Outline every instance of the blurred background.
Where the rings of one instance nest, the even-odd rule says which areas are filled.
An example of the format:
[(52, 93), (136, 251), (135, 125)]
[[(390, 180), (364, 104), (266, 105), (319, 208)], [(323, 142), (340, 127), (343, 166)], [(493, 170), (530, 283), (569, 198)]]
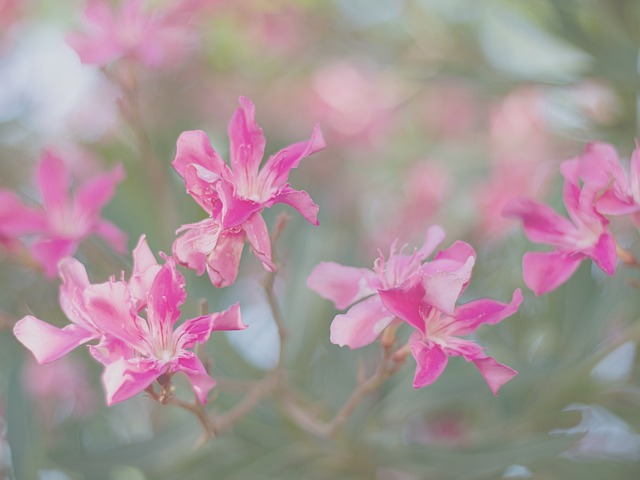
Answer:
[[(329, 418), (356, 386), (359, 367), (372, 371), (379, 355), (377, 344), (355, 351), (329, 343), (329, 326), (337, 310), (304, 285), (312, 268), (322, 260), (369, 268), (394, 240), (419, 247), (429, 225), (440, 224), (448, 232), (444, 247), (463, 238), (479, 251), (473, 279), (462, 300), (488, 297), (507, 302), (514, 288), (523, 287), (526, 298), (518, 314), (476, 336), (489, 354), (520, 372), (494, 397), (475, 368), (456, 357), (435, 384), (417, 391), (412, 390), (413, 359), (362, 404), (335, 439), (318, 438), (288, 421), (277, 403), (267, 400), (230, 431), (196, 449), (201, 428), (194, 417), (172, 406), (159, 406), (143, 395), (108, 409), (104, 406), (99, 367), (81, 347), (59, 362), (40, 368), (10, 332), (15, 321), (28, 313), (60, 326), (67, 322), (58, 304), (58, 279), (47, 279), (28, 256), (29, 238), (0, 248), (0, 410), (3, 420), (0, 467), (6, 478), (51, 480), (348, 479), (394, 480), (528, 478), (543, 479), (640, 478), (640, 373), (637, 350), (640, 305), (638, 272), (621, 267), (612, 279), (585, 262), (571, 281), (540, 299), (522, 285), (521, 255), (532, 247), (516, 223), (499, 216), (504, 203), (516, 196), (534, 197), (562, 211), (560, 162), (579, 154), (589, 140), (610, 142), (628, 160), (638, 134), (640, 3), (633, 0), (542, 0), (534, 2), (455, 0), (289, 0), (193, 1), (189, 14), (179, 19), (189, 38), (155, 65), (122, 57), (102, 66), (83, 64), (64, 38), (71, 31), (87, 31), (83, 1), (0, 0), (0, 188), (13, 190), (28, 205), (40, 204), (32, 175), (45, 147), (63, 159), (78, 183), (121, 163), (127, 175), (103, 215), (128, 233), (130, 249), (144, 232), (153, 251), (170, 252), (177, 228), (205, 217), (171, 167), (177, 137), (183, 130), (204, 129), (223, 158), (228, 158), (227, 124), (242, 94), (252, 99), (267, 139), (267, 154), (308, 137), (317, 122), (322, 128), (328, 148), (304, 160), (289, 178), (294, 188), (306, 190), (320, 207), (318, 228), (280, 205), (264, 213), (271, 230), (278, 212), (289, 211), (291, 218), (276, 251), (285, 265), (275, 283), (291, 338), (285, 354), (289, 380), (321, 417)], [(206, 347), (214, 361), (213, 377), (241, 381), (259, 379), (278, 359), (278, 336), (259, 285), (265, 271), (247, 251), (236, 285), (217, 291), (206, 278), (185, 270), (189, 295), (182, 318), (197, 316), (201, 297), (216, 312), (240, 300), (247, 331), (215, 334)], [(105, 242), (89, 236), (76, 252), (94, 283), (131, 268), (131, 257), (115, 254)], [(619, 241), (637, 255), (638, 231), (623, 223), (614, 226)], [(221, 388), (212, 408), (223, 412), (238, 402), (241, 393)], [(165, 12), (177, 2), (158, 0), (144, 3), (149, 12)]]

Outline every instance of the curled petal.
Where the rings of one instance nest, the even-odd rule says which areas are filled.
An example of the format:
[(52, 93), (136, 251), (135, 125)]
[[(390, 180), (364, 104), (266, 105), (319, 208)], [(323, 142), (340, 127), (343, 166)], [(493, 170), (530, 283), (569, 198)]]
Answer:
[(452, 266), (449, 260), (435, 260), (426, 265), (423, 269), (422, 281), (425, 294), (424, 299), (425, 303), (437, 309), (446, 314), (450, 315), (454, 315), (455, 304), (460, 295), (471, 278), (471, 274), (475, 261), (475, 256), (469, 256), (464, 264), (460, 264), (456, 261)]
[(223, 176), (228, 175), (228, 168), (220, 156), (211, 146), (210, 141), (205, 132), (199, 130), (183, 132), (178, 138), (176, 148), (176, 155), (172, 163), (173, 167), (181, 177), (185, 178), (185, 171), (187, 166), (192, 165), (197, 165), (219, 176)]
[(243, 229), (246, 234), (246, 238), (250, 245), (255, 255), (262, 263), (266, 270), (274, 272), (276, 267), (271, 258), (271, 243), (266, 224), (263, 218), (259, 213), (254, 213), (243, 225)]
[(142, 392), (158, 378), (163, 373), (167, 370), (167, 366), (161, 366), (155, 361), (144, 359), (141, 360), (135, 359), (128, 360), (124, 359), (120, 359), (111, 363), (106, 366), (102, 376), (102, 381), (106, 395), (106, 402), (108, 406), (124, 401)]
[(393, 321), (394, 317), (385, 307), (377, 296), (373, 296), (358, 303), (352, 307), (344, 314), (336, 316), (331, 325), (331, 334), (330, 339), (332, 343), (342, 346), (346, 345), (353, 349), (362, 347), (373, 342), (386, 327)]
[(438, 345), (429, 346), (423, 342), (414, 340), (411, 344), (411, 352), (417, 364), (413, 382), (413, 388), (416, 389), (429, 385), (436, 381), (445, 369), (448, 362), (448, 357)]
[(474, 332), (481, 324), (495, 324), (512, 315), (517, 311), (523, 299), (523, 297), (520, 289), (515, 289), (511, 302), (507, 304), (488, 299), (481, 299), (469, 302), (457, 308), (455, 314), (455, 321), (456, 329), (454, 335), (467, 335)]
[(242, 231), (238, 232), (226, 231), (220, 234), (214, 249), (207, 257), (207, 272), (213, 285), (218, 288), (226, 287), (234, 283), (237, 276), (246, 234)]
[(183, 225), (176, 233), (186, 232), (178, 237), (173, 244), (173, 254), (179, 263), (191, 269), (195, 270), (198, 275), (202, 275), (206, 269), (207, 263), (207, 258), (216, 247), (220, 234), (220, 227), (217, 223), (210, 219), (205, 220), (195, 224)]
[(563, 252), (527, 252), (523, 258), (523, 276), (525, 284), (539, 296), (553, 290), (568, 280), (578, 268), (585, 256), (579, 253)]
[(312, 271), (307, 280), (307, 286), (314, 291), (323, 297), (334, 302), (336, 308), (341, 310), (369, 295), (376, 293), (377, 289), (383, 287), (375, 273), (368, 269), (345, 266), (334, 262), (320, 262)]
[(231, 306), (226, 310), (222, 312), (212, 314), (212, 326), (211, 331), (219, 331), (242, 330), (248, 327), (242, 321), (239, 302)]
[(195, 393), (200, 403), (206, 403), (209, 391), (216, 385), (216, 381), (211, 377), (210, 377), (202, 363), (195, 354), (188, 351), (189, 355), (181, 356), (177, 366), (176, 371), (181, 371), (190, 379)]
[(91, 340), (98, 338), (99, 336), (95, 330), (89, 330), (79, 325), (71, 324), (61, 329), (40, 320), (32, 316), (26, 316), (15, 324), (13, 331), (17, 339), (28, 349), (32, 352), (38, 363), (47, 363), (58, 359), (77, 347)]
[(275, 196), (268, 202), (267, 206), (277, 203), (282, 203), (287, 204), (294, 208), (308, 221), (315, 226), (319, 225), (317, 218), (319, 208), (317, 204), (315, 204), (307, 192), (294, 190), (287, 185)]
[(424, 304), (425, 290), (422, 282), (419, 277), (415, 277), (401, 287), (384, 290), (379, 290), (380, 299), (388, 311), (405, 321), (425, 335), (426, 327), (424, 316), (430, 311), (430, 306)]
[(493, 394), (497, 396), (498, 391), (503, 385), (514, 377), (518, 372), (509, 367), (499, 363), (491, 357), (486, 357), (484, 358), (472, 360), (485, 379)]

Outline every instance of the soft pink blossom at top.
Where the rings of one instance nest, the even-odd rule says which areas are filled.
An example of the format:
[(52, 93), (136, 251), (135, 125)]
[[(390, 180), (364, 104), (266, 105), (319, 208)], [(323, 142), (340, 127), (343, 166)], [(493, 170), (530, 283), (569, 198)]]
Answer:
[(449, 313), (444, 312), (431, 303), (428, 289), (418, 276), (399, 287), (379, 291), (382, 303), (388, 311), (407, 322), (416, 329), (409, 339), (409, 347), (417, 365), (413, 383), (413, 388), (419, 388), (433, 383), (443, 372), (450, 356), (462, 356), (467, 362), (473, 362), (483, 376), (494, 395), (508, 381), (518, 373), (514, 370), (499, 363), (492, 357), (486, 355), (481, 347), (471, 340), (459, 337), (472, 334), (483, 324), (495, 324), (516, 312), (523, 298), (520, 290), (516, 290), (510, 303), (506, 304), (488, 299), (479, 299), (459, 306)]
[[(68, 257), (59, 263), (59, 272), (62, 282), (59, 299), (62, 309), (71, 323), (63, 328), (59, 328), (30, 315), (23, 318), (16, 323), (13, 330), (16, 337), (34, 356), (39, 364), (47, 363), (59, 359), (78, 346), (103, 337), (103, 331), (95, 322), (88, 303), (94, 291), (102, 287), (90, 283), (84, 266), (75, 259)], [(129, 308), (135, 312), (140, 311), (147, 303), (146, 293), (160, 268), (148, 246), (143, 236), (133, 252), (133, 271), (127, 289), (127, 300)]]
[(84, 31), (68, 33), (67, 42), (78, 54), (83, 63), (104, 66), (120, 58), (129, 58), (140, 62), (147, 67), (157, 68), (178, 62), (195, 43), (194, 30), (192, 24), (193, 15), (203, 1), (184, 0), (172, 2), (169, 6), (163, 9), (148, 10), (144, 8), (144, 0), (123, 0), (116, 10), (107, 0), (88, 0), (84, 14)]
[(108, 406), (123, 401), (143, 391), (163, 374), (172, 375), (181, 371), (189, 378), (199, 402), (206, 403), (209, 390), (215, 386), (215, 380), (210, 377), (201, 361), (191, 349), (198, 343), (206, 343), (212, 331), (225, 330), (237, 330), (247, 328), (241, 321), (239, 305), (235, 304), (225, 311), (186, 320), (176, 327), (180, 314), (179, 308), (186, 298), (184, 279), (178, 271), (172, 258), (167, 258), (165, 263), (156, 274), (150, 287), (146, 292), (146, 307), (143, 313), (130, 308), (129, 293), (126, 283), (113, 281), (93, 287), (86, 304), (95, 323), (104, 333), (101, 343), (90, 347), (92, 355), (106, 367), (102, 377)]
[(475, 253), (469, 245), (463, 242), (457, 242), (447, 249), (437, 253), (432, 261), (423, 263), (426, 258), (430, 256), (444, 238), (444, 232), (440, 227), (434, 226), (428, 230), (423, 246), (410, 255), (397, 252), (394, 244), (387, 260), (381, 255), (375, 262), (373, 270), (346, 266), (331, 262), (322, 262), (314, 268), (307, 280), (307, 286), (323, 297), (332, 301), (339, 310), (351, 306), (347, 312), (336, 316), (331, 325), (331, 341), (342, 346), (346, 345), (352, 348), (358, 348), (373, 342), (385, 328), (395, 320), (396, 314), (388, 309), (383, 303), (379, 292), (399, 287), (414, 280), (422, 285), (425, 291), (425, 299), (440, 310), (452, 314), (458, 296), (468, 283), (475, 260)]
[(575, 163), (563, 163), (563, 173), (565, 177), (563, 192), (563, 200), (570, 219), (560, 216), (551, 208), (530, 199), (516, 198), (506, 206), (503, 212), (506, 216), (520, 219), (523, 223), (525, 233), (533, 242), (551, 244), (555, 249), (550, 252), (527, 252), (523, 258), (523, 276), (526, 285), (538, 295), (554, 290), (571, 276), (585, 258), (590, 258), (608, 275), (614, 275), (617, 260), (616, 241), (608, 229), (608, 220), (596, 210), (594, 206), (597, 190), (588, 188), (580, 189)]
[(267, 269), (272, 271), (276, 268), (271, 259), (271, 246), (267, 227), (261, 215), (262, 210), (278, 203), (285, 203), (296, 209), (312, 224), (317, 225), (318, 207), (306, 192), (292, 189), (287, 182), (289, 173), (302, 159), (324, 148), (325, 144), (319, 127), (315, 126), (310, 140), (288, 146), (269, 158), (260, 170), (266, 142), (261, 129), (255, 121), (255, 107), (249, 99), (240, 97), (241, 106), (232, 117), (228, 130), (230, 141), (230, 168), (212, 147), (206, 134), (201, 131), (190, 131), (182, 133), (177, 142), (177, 152), (172, 165), (185, 182), (187, 191), (211, 217), (200, 222), (183, 226), (177, 232), (186, 232), (174, 242), (173, 251), (177, 261), (201, 274), (206, 270), (215, 286), (220, 287), (232, 284), (236, 277), (245, 240), (249, 242), (255, 254)]
[(65, 163), (50, 151), (46, 151), (37, 168), (35, 181), (42, 197), (44, 224), (31, 248), (32, 255), (44, 268), (46, 276), (55, 277), (58, 261), (64, 257), (73, 255), (83, 239), (92, 234), (96, 234), (102, 237), (117, 251), (123, 254), (126, 250), (126, 235), (112, 223), (99, 217), (102, 207), (109, 202), (113, 195), (117, 184), (124, 179), (124, 171), (120, 165), (110, 172), (96, 177), (79, 186), (73, 199), (69, 193), (71, 179)]

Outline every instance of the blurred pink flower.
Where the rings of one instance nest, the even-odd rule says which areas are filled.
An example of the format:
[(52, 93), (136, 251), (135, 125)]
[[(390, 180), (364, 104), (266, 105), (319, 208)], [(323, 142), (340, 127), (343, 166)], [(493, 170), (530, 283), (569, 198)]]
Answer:
[(93, 287), (87, 306), (97, 327), (105, 333), (100, 344), (90, 347), (92, 355), (106, 367), (102, 377), (108, 406), (130, 398), (143, 391), (162, 375), (171, 375), (182, 371), (190, 380), (199, 402), (206, 403), (209, 390), (215, 386), (215, 380), (210, 377), (201, 361), (191, 349), (197, 342), (206, 343), (212, 331), (225, 330), (237, 330), (247, 328), (241, 321), (239, 305), (235, 304), (223, 312), (186, 320), (175, 329), (175, 325), (180, 316), (179, 308), (186, 299), (184, 278), (176, 269), (173, 259), (169, 257), (157, 273), (150, 288), (146, 293), (146, 318), (141, 317), (136, 310), (129, 307), (129, 292), (126, 283), (112, 281)]
[(41, 211), (23, 205), (15, 193), (9, 190), (0, 189), (0, 245), (10, 249), (15, 248), (19, 246), (18, 238), (25, 235), (32, 234), (42, 231), (45, 227), (46, 223), (45, 218)]
[(70, 198), (69, 191), (71, 179), (65, 163), (50, 151), (46, 151), (37, 168), (35, 180), (42, 197), (44, 225), (31, 248), (32, 255), (44, 268), (46, 276), (55, 277), (58, 261), (64, 257), (73, 255), (82, 240), (93, 233), (103, 237), (118, 253), (125, 253), (127, 246), (126, 234), (109, 221), (100, 218), (100, 212), (103, 206), (110, 201), (114, 193), (116, 185), (124, 179), (124, 170), (120, 165), (107, 174), (97, 176), (79, 187), (74, 198)]
[[(595, 206), (598, 190), (587, 183), (580, 190), (578, 164), (574, 161), (563, 162), (562, 169), (565, 180), (563, 191), (563, 198), (570, 220), (557, 214), (554, 210), (547, 206), (530, 199), (518, 198), (511, 201), (502, 212), (506, 216), (522, 220), (525, 233), (533, 242), (551, 244), (555, 249), (551, 252), (527, 252), (523, 258), (523, 276), (526, 285), (538, 295), (554, 290), (571, 276), (585, 258), (591, 258), (607, 275), (613, 275), (616, 269), (617, 257), (615, 239), (608, 229), (608, 220), (596, 210)], [(595, 174), (593, 170), (587, 169), (588, 173)]]
[(203, 2), (190, 0), (174, 1), (169, 7), (147, 11), (143, 6), (143, 0), (123, 0), (116, 11), (107, 0), (88, 0), (84, 13), (85, 19), (84, 31), (78, 32), (70, 32), (67, 37), (67, 42), (78, 54), (83, 63), (104, 66), (120, 58), (128, 58), (138, 61), (147, 67), (157, 68), (178, 62), (195, 43), (194, 31), (191, 25), (193, 15)]
[(424, 284), (426, 298), (431, 305), (437, 306), (440, 310), (452, 313), (457, 298), (468, 282), (475, 259), (475, 253), (469, 245), (463, 242), (457, 242), (449, 248), (438, 253), (432, 261), (423, 264), (424, 260), (431, 255), (444, 238), (444, 232), (438, 225), (428, 229), (424, 245), (410, 255), (396, 252), (396, 243), (392, 245), (388, 260), (381, 255), (375, 262), (373, 270), (346, 266), (331, 262), (322, 262), (315, 267), (307, 279), (307, 286), (323, 297), (332, 301), (339, 310), (351, 306), (347, 312), (336, 316), (331, 324), (331, 341), (341, 346), (347, 345), (351, 348), (358, 348), (371, 343), (379, 336), (382, 331), (394, 321), (396, 314), (390, 311), (383, 303), (380, 297), (382, 291), (399, 287), (415, 279)]
[(316, 126), (309, 141), (294, 144), (281, 150), (267, 160), (264, 166), (260, 169), (266, 142), (261, 129), (255, 121), (255, 109), (253, 103), (245, 97), (240, 97), (241, 106), (235, 113), (229, 125), (231, 169), (212, 147), (206, 134), (201, 131), (190, 131), (182, 133), (177, 142), (177, 151), (173, 166), (185, 182), (187, 191), (211, 217), (198, 223), (181, 226), (177, 233), (186, 232), (175, 241), (173, 250), (178, 262), (202, 274), (206, 268), (214, 286), (220, 287), (232, 284), (236, 277), (245, 240), (250, 243), (256, 255), (268, 270), (272, 271), (276, 268), (271, 259), (271, 246), (267, 227), (261, 215), (262, 210), (278, 203), (285, 203), (296, 209), (312, 224), (317, 225), (318, 207), (305, 191), (294, 190), (287, 182), (289, 172), (298, 166), (301, 159), (323, 149), (325, 145), (320, 128)]
[(82, 364), (69, 357), (65, 357), (42, 366), (33, 360), (29, 360), (25, 363), (22, 373), (22, 381), (25, 390), (35, 402), (45, 423), (51, 425), (69, 417), (83, 418), (90, 414), (95, 409), (96, 397), (89, 381), (88, 373)]
[[(59, 359), (78, 346), (102, 337), (103, 332), (94, 320), (92, 313), (88, 307), (89, 300), (95, 295), (95, 290), (100, 286), (90, 284), (86, 271), (83, 265), (74, 258), (66, 258), (59, 263), (59, 273), (63, 282), (60, 288), (60, 305), (71, 323), (61, 329), (30, 315), (23, 318), (16, 323), (13, 330), (16, 337), (24, 346), (32, 352), (39, 364), (47, 363)], [(160, 268), (149, 248), (143, 236), (133, 252), (133, 272), (128, 285), (127, 294), (128, 308), (135, 312), (140, 311), (146, 304), (146, 293), (149, 289), (154, 278)]]
[(479, 299), (457, 307), (449, 314), (436, 307), (430, 299), (429, 286), (418, 277), (414, 278), (400, 287), (379, 291), (381, 301), (387, 310), (413, 326), (417, 330), (410, 337), (409, 346), (417, 365), (413, 384), (413, 388), (420, 388), (434, 382), (442, 373), (447, 365), (449, 356), (461, 356), (467, 361), (473, 362), (485, 379), (492, 392), (496, 395), (501, 386), (518, 373), (514, 370), (499, 363), (492, 357), (485, 355), (482, 347), (470, 340), (458, 337), (473, 334), (482, 324), (495, 324), (516, 312), (523, 298), (519, 289), (515, 290), (511, 302), (507, 304), (488, 299)]

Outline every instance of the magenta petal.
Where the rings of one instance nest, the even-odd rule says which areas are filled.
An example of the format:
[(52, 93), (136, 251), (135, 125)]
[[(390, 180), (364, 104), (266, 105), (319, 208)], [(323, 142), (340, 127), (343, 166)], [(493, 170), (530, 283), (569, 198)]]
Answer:
[(224, 311), (212, 314), (211, 316), (213, 321), (211, 331), (217, 331), (242, 330), (248, 327), (242, 321), (239, 303), (235, 303)]
[(159, 367), (156, 361), (134, 359), (130, 360), (120, 359), (106, 366), (102, 376), (102, 381), (106, 395), (106, 402), (108, 406), (124, 401), (142, 392), (158, 378), (168, 368), (165, 366)]
[(272, 272), (276, 270), (276, 267), (271, 258), (271, 243), (266, 224), (263, 218), (259, 213), (254, 213), (243, 225), (243, 229), (246, 234), (246, 238), (249, 243), (250, 244), (254, 254), (262, 263), (265, 269)]
[(78, 211), (90, 218), (96, 217), (97, 218), (103, 206), (107, 204), (114, 195), (116, 187), (125, 177), (124, 168), (120, 165), (108, 173), (99, 176), (85, 184), (78, 190), (75, 202)]
[(424, 304), (424, 300), (425, 292), (424, 287), (419, 277), (415, 278), (401, 287), (385, 290), (379, 290), (380, 299), (389, 312), (405, 321), (424, 334), (426, 331), (425, 321), (422, 314), (427, 314), (429, 310), (429, 306)]
[(175, 240), (173, 247), (173, 253), (178, 262), (188, 268), (195, 270), (198, 275), (202, 275), (206, 268), (208, 255), (215, 249), (220, 235), (220, 227), (217, 223), (210, 219), (205, 220), (195, 224), (184, 225), (176, 232), (187, 231)]
[(503, 216), (521, 219), (524, 225), (525, 232), (531, 241), (539, 243), (544, 243), (554, 245), (558, 245), (564, 242), (568, 234), (576, 230), (569, 220), (557, 214), (554, 210), (547, 206), (530, 199), (517, 198), (508, 203), (503, 210)]
[(469, 302), (457, 308), (455, 312), (455, 320), (456, 330), (450, 333), (456, 335), (467, 335), (474, 332), (481, 324), (495, 324), (512, 315), (517, 311), (523, 299), (520, 289), (515, 289), (511, 302), (507, 304), (488, 299), (481, 299)]
[(344, 314), (336, 316), (331, 325), (331, 332), (330, 339), (332, 343), (342, 346), (346, 345), (353, 349), (362, 347), (373, 342), (386, 327), (393, 321), (394, 317), (385, 307), (378, 296), (374, 296), (357, 303)]
[(137, 357), (136, 351), (123, 341), (112, 336), (104, 336), (97, 345), (89, 345), (89, 352), (94, 359), (106, 366), (120, 359), (128, 360)]
[(553, 290), (569, 279), (580, 265), (581, 261), (585, 258), (583, 254), (567, 252), (527, 252), (523, 258), (523, 277), (526, 285), (538, 296)]
[[(147, 304), (147, 294), (150, 290), (154, 280), (161, 267), (157, 262), (155, 257), (149, 247), (146, 240), (146, 236), (142, 235), (132, 253), (133, 259), (133, 265), (132, 274), (128, 286), (130, 298), (136, 310), (139, 311)], [(204, 266), (202, 273), (204, 272)]]
[(188, 165), (194, 164), (202, 167), (220, 176), (226, 176), (225, 172), (228, 168), (220, 156), (211, 146), (210, 141), (205, 132), (199, 131), (187, 131), (182, 133), (177, 140), (176, 151), (176, 156), (171, 164), (181, 177), (185, 178), (185, 170)]
[(247, 327), (242, 322), (240, 314), (239, 305), (236, 303), (228, 309), (222, 312), (202, 316), (187, 320), (178, 327), (175, 331), (175, 335), (179, 340), (182, 349), (187, 349), (191, 348), (197, 343), (204, 343), (208, 341), (211, 332), (221, 330), (241, 330)]
[[(447, 259), (434, 260), (430, 265), (427, 263), (423, 269), (422, 279), (424, 291), (424, 302), (429, 305), (434, 307), (444, 313), (453, 316), (457, 300), (470, 279), (475, 260), (475, 256), (469, 256), (463, 265), (454, 260), (454, 266), (458, 267), (452, 270), (450, 265), (448, 265), (451, 261)], [(433, 268), (427, 268), (436, 266), (447, 263), (446, 268), (439, 271)]]
[(235, 233), (230, 231), (225, 231), (220, 234), (214, 250), (208, 255), (207, 262), (207, 272), (213, 285), (218, 288), (226, 287), (234, 283), (237, 276), (241, 257), (246, 235), (243, 231)]
[(507, 382), (515, 376), (518, 372), (509, 367), (499, 363), (491, 357), (482, 358), (473, 360), (473, 362), (485, 379), (493, 394), (496, 395), (501, 387)]
[(221, 181), (216, 184), (216, 188), (222, 205), (220, 221), (223, 228), (231, 228), (240, 226), (245, 222), (254, 214), (262, 210), (264, 205), (253, 200), (236, 196), (236, 186), (227, 181)]
[(40, 233), (46, 229), (46, 220), (44, 212), (26, 207), (12, 191), (0, 189), (0, 236), (10, 237), (15, 238), (27, 234)]
[(448, 362), (448, 357), (438, 345), (429, 346), (420, 341), (413, 341), (411, 344), (411, 352), (415, 360), (417, 365), (413, 382), (413, 388), (416, 389), (429, 385), (436, 381), (445, 369)]
[(91, 330), (95, 328), (89, 315), (86, 310), (84, 299), (84, 291), (90, 284), (84, 265), (72, 257), (67, 257), (60, 261), (58, 267), (60, 276), (63, 282), (60, 288), (60, 304), (62, 309), (66, 315), (72, 322)]
[(100, 337), (97, 333), (75, 324), (71, 324), (61, 329), (40, 320), (32, 316), (26, 316), (16, 323), (13, 330), (15, 336), (24, 346), (32, 352), (38, 363), (47, 363), (59, 359), (75, 348), (91, 340)]
[(307, 280), (307, 286), (324, 298), (330, 300), (335, 303), (336, 308), (341, 310), (361, 299), (374, 293), (381, 287), (380, 281), (374, 272), (368, 269), (345, 266), (332, 262), (320, 262), (312, 271)]
[(209, 215), (218, 215), (221, 208), (221, 202), (216, 188), (217, 184), (224, 181), (219, 175), (212, 172), (197, 164), (190, 164), (185, 166), (184, 173), (184, 180), (187, 192)]
[(196, 356), (190, 352), (186, 352), (189, 354), (179, 357), (178, 364), (176, 371), (181, 371), (189, 378), (193, 386), (194, 392), (200, 403), (206, 403), (209, 391), (216, 385), (216, 381), (208, 374), (204, 366), (197, 356)]
[(609, 233), (605, 233), (599, 237), (598, 242), (590, 252), (585, 252), (604, 272), (611, 276), (614, 275), (617, 263), (617, 253), (616, 242), (613, 236)]
[(315, 204), (307, 192), (303, 191), (299, 191), (292, 189), (287, 185), (275, 196), (268, 202), (268, 206), (277, 203), (282, 203), (287, 204), (298, 210), (303, 217), (312, 224), (317, 226), (319, 223), (317, 219), (319, 208), (317, 204)]
[(177, 271), (175, 263), (172, 258), (167, 258), (166, 263), (162, 267), (155, 277), (150, 290), (147, 296), (148, 302), (147, 315), (149, 324), (154, 323), (172, 325), (177, 321), (180, 316), (179, 306), (186, 301), (185, 281), (183, 276)]
[(69, 189), (71, 180), (66, 166), (62, 160), (49, 151), (45, 151), (36, 171), (36, 182), (42, 196), (45, 207), (48, 210), (66, 209), (69, 205)]
[(255, 107), (252, 101), (244, 96), (239, 99), (241, 106), (234, 114), (228, 126), (228, 133), (230, 141), (230, 159), (235, 178), (246, 184), (250, 178), (255, 178), (258, 174), (259, 167), (263, 157), (266, 142), (262, 130), (257, 123), (255, 119)]
[(457, 241), (448, 248), (440, 251), (435, 255), (434, 260), (451, 260), (457, 262), (461, 265), (465, 264), (470, 257), (476, 259), (476, 253), (472, 246), (463, 241)]
[(31, 248), (31, 252), (33, 256), (43, 267), (47, 277), (52, 278), (56, 276), (58, 262), (64, 257), (73, 255), (77, 248), (78, 244), (76, 240), (56, 239), (37, 241)]

